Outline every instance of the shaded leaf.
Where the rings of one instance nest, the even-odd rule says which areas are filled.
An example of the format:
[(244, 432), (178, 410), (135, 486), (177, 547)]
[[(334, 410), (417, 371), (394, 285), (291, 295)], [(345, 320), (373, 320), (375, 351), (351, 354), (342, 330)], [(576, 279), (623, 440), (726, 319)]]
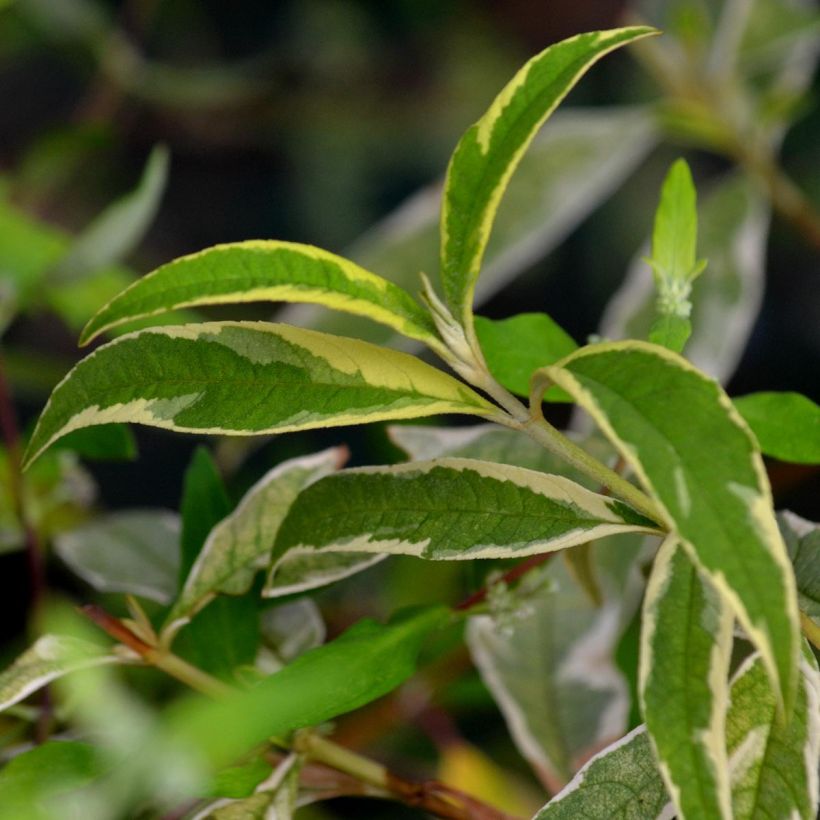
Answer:
[(61, 447), (72, 451), (82, 458), (97, 460), (134, 460), (137, 455), (137, 446), (135, 438), (131, 430), (123, 424), (106, 424), (94, 428), (78, 429), (64, 437), (60, 443)]
[(820, 526), (816, 523), (804, 519), (789, 511), (782, 511), (777, 517), (780, 530), (786, 544), (793, 568), (797, 585), (800, 609), (812, 618), (820, 618)]

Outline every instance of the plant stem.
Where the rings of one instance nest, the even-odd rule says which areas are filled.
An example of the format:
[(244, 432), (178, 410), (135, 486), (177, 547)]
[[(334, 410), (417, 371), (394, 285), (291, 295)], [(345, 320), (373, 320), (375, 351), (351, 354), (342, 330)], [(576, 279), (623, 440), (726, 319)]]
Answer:
[(799, 615), (802, 632), (814, 647), (820, 650), (820, 627), (807, 615), (804, 612), (800, 611)]

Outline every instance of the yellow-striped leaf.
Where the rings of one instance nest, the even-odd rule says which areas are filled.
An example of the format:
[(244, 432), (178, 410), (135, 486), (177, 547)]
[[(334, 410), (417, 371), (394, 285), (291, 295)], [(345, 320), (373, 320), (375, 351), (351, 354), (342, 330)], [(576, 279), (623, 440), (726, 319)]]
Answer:
[(589, 346), (535, 375), (533, 386), (533, 411), (540, 411), (540, 396), (553, 381), (566, 390), (592, 416), (632, 468), (655, 501), (666, 526), (678, 536), (691, 557), (729, 603), (763, 658), (788, 712), (796, 692), (799, 639), (795, 583), (785, 546), (775, 521), (769, 484), (755, 440), (719, 385), (690, 365), (685, 359), (661, 347), (643, 342), (623, 342)]
[(283, 325), (251, 322), (217, 322), (146, 330), (125, 336), (98, 349), (77, 365), (54, 390), (31, 438), (27, 458), (29, 463), (58, 438), (75, 429), (113, 422), (131, 422), (184, 432), (233, 435), (254, 435), (450, 413), (492, 416), (494, 407), (459, 381), (412, 356), (359, 341)]
[(441, 220), (441, 274), (446, 303), (456, 319), (465, 325), (469, 323), (473, 294), (495, 214), (510, 178), (538, 130), (588, 68), (611, 50), (656, 32), (648, 26), (582, 34), (553, 45), (527, 62), (498, 96), (483, 117), (464, 134), (451, 158), (446, 178)]
[(172, 261), (138, 280), (101, 309), (87, 324), (81, 336), (80, 344), (86, 344), (108, 329), (141, 318), (153, 316), (182, 307), (261, 301), (277, 301), (313, 303), (367, 317), (384, 324), (405, 335), (436, 347), (440, 345), (430, 316), (411, 296), (398, 286), (339, 256), (312, 246), (282, 241), (249, 241), (216, 246)]

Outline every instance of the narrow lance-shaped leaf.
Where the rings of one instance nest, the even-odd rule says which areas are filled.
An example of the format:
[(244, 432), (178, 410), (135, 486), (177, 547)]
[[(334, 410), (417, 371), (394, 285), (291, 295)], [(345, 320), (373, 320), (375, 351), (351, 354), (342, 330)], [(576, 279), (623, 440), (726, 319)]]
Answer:
[(651, 745), (645, 726), (636, 729), (592, 758), (568, 785), (537, 813), (533, 820), (576, 820), (581, 817), (587, 820), (611, 820), (616, 817), (626, 820), (670, 820), (673, 815), (663, 781), (654, 762)]
[(692, 281), (705, 269), (705, 260), (696, 260), (697, 238), (697, 218), (696, 193), (689, 168), (684, 160), (678, 159), (671, 167), (663, 183), (659, 205), (656, 211), (652, 242), (652, 257), (646, 260), (652, 269), (658, 294), (656, 308), (658, 316), (649, 332), (649, 340), (680, 353), (691, 333), (689, 317), (691, 310), (690, 294)]
[(566, 390), (591, 415), (633, 469), (657, 505), (668, 528), (678, 535), (692, 558), (731, 605), (752, 641), (760, 650), (788, 713), (796, 690), (799, 637), (794, 580), (783, 541), (776, 527), (768, 479), (752, 436), (720, 386), (671, 351), (643, 342), (625, 342), (587, 346), (557, 365), (538, 372), (533, 383), (534, 408), (545, 388), (554, 382)]
[(734, 820), (762, 820), (775, 817), (815, 820), (818, 806), (818, 766), (820, 762), (820, 674), (811, 651), (807, 647), (801, 660), (801, 673), (794, 713), (787, 724), (777, 716), (776, 698), (767, 678), (765, 666), (758, 654), (750, 657), (738, 671), (731, 688), (731, 703), (726, 722), (726, 740), (729, 754), (732, 788), (732, 807)]
[(241, 595), (250, 589), (256, 572), (266, 566), (281, 523), (299, 492), (310, 483), (339, 467), (348, 455), (343, 448), (332, 448), (319, 454), (289, 460), (272, 469), (249, 490), (234, 511), (211, 530), (167, 619), (175, 630), (217, 594)]
[(291, 550), (299, 552), (328, 551), (404, 554), (435, 560), (460, 560), (525, 556), (569, 547), (611, 534), (639, 531), (655, 532), (654, 524), (622, 503), (590, 491), (565, 478), (514, 467), (467, 459), (448, 458), (383, 467), (354, 468), (326, 477), (307, 488), (298, 497), (278, 533), (272, 567)]
[(615, 30), (583, 34), (553, 45), (529, 61), (500, 93), (483, 117), (464, 134), (451, 158), (446, 178), (441, 220), (441, 275), (446, 303), (457, 320), (467, 326), (471, 312), (473, 294), (495, 214), (510, 178), (538, 130), (587, 69), (603, 56), (618, 47), (654, 33), (653, 28), (633, 27)]
[(798, 591), (800, 609), (811, 618), (820, 618), (820, 524), (804, 519), (789, 511), (781, 511), (777, 517), (780, 530), (784, 538), (793, 567)]
[(173, 261), (144, 276), (102, 308), (85, 327), (79, 342), (86, 344), (108, 329), (141, 318), (153, 316), (176, 308), (245, 302), (268, 301), (309, 302), (371, 318), (411, 338), (425, 342), (435, 348), (440, 347), (432, 320), (425, 310), (406, 292), (396, 285), (339, 256), (312, 246), (280, 241), (249, 241), (216, 246)]
[(493, 406), (457, 380), (411, 356), (355, 340), (282, 325), (252, 322), (224, 322), (146, 330), (123, 337), (103, 346), (79, 363), (54, 390), (32, 436), (27, 456), (29, 463), (54, 441), (72, 430), (116, 421), (131, 422), (184, 432), (232, 435), (254, 435), (457, 412), (475, 415), (493, 415)]
[(807, 397), (796, 392), (760, 392), (734, 399), (734, 404), (754, 433), (764, 454), (785, 461), (804, 464), (820, 464), (820, 406)]
[(733, 618), (727, 605), (699, 573), (674, 536), (670, 536), (663, 544), (655, 560), (644, 599), (640, 659), (640, 694), (642, 710), (662, 775), (681, 818), (721, 818), (731, 820), (729, 773), (724, 741), (724, 723), (728, 700), (728, 675), (731, 656)]
[(108, 653), (97, 645), (84, 640), (68, 636), (43, 635), (32, 646), (16, 659), (12, 665), (0, 673), (0, 711), (18, 702), (53, 680), (75, 671), (99, 665), (124, 662), (124, 658)]

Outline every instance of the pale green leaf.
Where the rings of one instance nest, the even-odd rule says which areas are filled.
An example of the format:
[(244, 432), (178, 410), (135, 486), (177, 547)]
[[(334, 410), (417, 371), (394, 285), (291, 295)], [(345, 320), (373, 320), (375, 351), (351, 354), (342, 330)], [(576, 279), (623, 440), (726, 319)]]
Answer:
[(650, 742), (645, 727), (640, 726), (592, 758), (567, 786), (536, 814), (534, 820), (613, 820), (670, 820), (673, 816), (665, 788), (654, 762)]
[(820, 618), (820, 525), (802, 518), (789, 511), (778, 512), (778, 523), (791, 559), (797, 585), (800, 609), (812, 618)]
[(776, 527), (768, 478), (753, 438), (720, 386), (671, 351), (643, 342), (623, 342), (587, 346), (555, 366), (544, 369), (534, 385), (533, 403), (540, 403), (541, 392), (554, 381), (570, 393), (598, 424), (633, 469), (657, 505), (666, 526), (680, 538), (687, 551), (730, 604), (755, 646), (760, 649), (788, 713), (796, 688), (799, 641), (796, 594), (785, 545)]
[(29, 463), (58, 438), (76, 429), (112, 422), (133, 422), (177, 431), (229, 435), (255, 435), (454, 412), (475, 415), (493, 415), (493, 406), (454, 378), (409, 355), (355, 340), (282, 325), (251, 322), (217, 322), (142, 331), (122, 337), (100, 348), (78, 364), (54, 390), (32, 436), (27, 456)]
[(224, 764), (272, 736), (282, 736), (295, 729), (317, 725), (360, 707), (392, 690), (414, 673), (420, 649), (428, 634), (444, 625), (451, 616), (444, 606), (402, 613), (385, 626), (368, 619), (359, 622), (333, 641), (304, 654), (284, 668), (247, 690), (233, 693), (217, 701), (190, 699), (173, 709), (169, 719), (174, 736), (189, 744), (214, 765)]
[(820, 464), (820, 406), (805, 396), (795, 392), (760, 392), (734, 399), (735, 406), (752, 430), (764, 454), (785, 461), (804, 464)]
[(67, 253), (57, 264), (51, 275), (56, 282), (65, 282), (89, 274), (119, 261), (135, 248), (154, 219), (166, 184), (169, 164), (169, 152), (163, 145), (153, 148), (138, 185), (133, 191), (117, 200), (100, 213), (74, 240)]
[(589, 67), (606, 54), (618, 47), (654, 33), (653, 28), (634, 27), (579, 35), (551, 46), (528, 62), (501, 92), (483, 117), (464, 134), (451, 158), (445, 183), (441, 222), (441, 278), (446, 302), (457, 321), (467, 325), (471, 314), (473, 295), (496, 211), (511, 176), (539, 128)]
[(726, 721), (726, 738), (731, 770), (733, 817), (737, 820), (765, 820), (776, 817), (815, 820), (818, 806), (818, 765), (820, 761), (820, 677), (814, 657), (808, 650), (801, 661), (801, 674), (794, 713), (787, 725), (777, 715), (775, 695), (770, 686), (764, 665), (759, 655), (754, 655), (743, 664), (732, 683), (730, 706)]
[(627, 728), (629, 701), (625, 680), (614, 664), (613, 655), (622, 631), (638, 606), (642, 580), (635, 563), (644, 539), (638, 535), (595, 542), (591, 557), (602, 591), (602, 603), (596, 606), (573, 579), (565, 562), (553, 561), (537, 572), (530, 574), (524, 586), (534, 585), (534, 591), (523, 590), (516, 615), (499, 620), (485, 614), (470, 619), (466, 638), (474, 661), (504, 716), (509, 730), (519, 750), (547, 785), (564, 785), (592, 752), (620, 738)]
[(312, 482), (338, 468), (348, 455), (343, 448), (332, 448), (321, 453), (286, 461), (269, 471), (245, 495), (235, 510), (212, 529), (188, 575), (181, 592), (166, 621), (176, 628), (189, 619), (218, 593), (240, 595), (248, 591), (257, 572), (266, 566), (280, 526), (296, 496)]
[(99, 665), (122, 662), (120, 658), (103, 650), (97, 645), (84, 640), (68, 636), (43, 635), (32, 646), (16, 659), (12, 665), (0, 673), (0, 711), (22, 700), (51, 681), (75, 671)]
[(72, 571), (96, 589), (105, 592), (120, 592), (146, 598), (165, 604), (170, 603), (176, 591), (179, 560), (180, 517), (171, 511), (146, 509), (122, 511), (101, 516), (78, 528), (58, 535), (55, 539), (56, 552)]
[(292, 551), (280, 557), (270, 566), (263, 592), (263, 597), (274, 598), (300, 593), (331, 584), (370, 568), (386, 558), (387, 554), (364, 554), (352, 552), (334, 552), (318, 553), (314, 551)]
[(467, 560), (475, 558), (519, 557), (561, 549), (620, 532), (656, 532), (652, 523), (622, 503), (590, 491), (565, 478), (477, 460), (446, 458), (432, 461), (345, 470), (314, 483), (299, 495), (279, 529), (272, 561), (273, 566), (291, 550), (302, 553), (315, 551), (407, 554), (434, 560)]
[(312, 599), (305, 597), (272, 607), (263, 612), (260, 621), (260, 629), (263, 646), (257, 659), (257, 667), (270, 674), (276, 671), (305, 652), (323, 644), (326, 637), (326, 628), (319, 609)]
[[(554, 113), (548, 128), (539, 133), (521, 160), (497, 213), (476, 291), (476, 302), (480, 304), (560, 243), (577, 225), (615, 190), (651, 149), (658, 138), (650, 109), (638, 105), (606, 108), (572, 108)], [(346, 250), (346, 256), (413, 293), (419, 288), (419, 271), (436, 272), (439, 264), (439, 220), (441, 184), (435, 184), (417, 192)], [(354, 335), (375, 342), (387, 342), (393, 334), (390, 328), (311, 306), (289, 306), (280, 316), (282, 321), (344, 335)]]
[[(508, 390), (522, 396), (528, 396), (530, 377), (536, 369), (553, 363), (575, 351), (578, 346), (570, 336), (546, 314), (526, 313), (502, 320), (492, 320), (477, 316), (475, 320), (475, 330), (487, 364), (494, 378)], [(553, 401), (570, 401), (569, 397), (557, 389), (546, 399)]]
[(281, 241), (249, 241), (217, 246), (173, 261), (144, 276), (102, 308), (85, 327), (79, 343), (85, 344), (112, 327), (182, 307), (263, 301), (308, 302), (371, 318), (405, 335), (438, 348), (435, 326), (426, 311), (400, 287), (339, 256), (311, 246)]
[[(731, 376), (744, 350), (759, 310), (762, 298), (769, 217), (763, 198), (752, 182), (737, 172), (722, 179), (702, 198), (698, 215), (700, 253), (709, 260), (708, 272), (693, 282), (691, 297), (692, 307), (691, 317), (692, 334), (687, 343), (686, 358), (723, 383)], [(630, 266), (623, 284), (608, 305), (601, 322), (600, 333), (604, 338), (648, 338), (655, 319), (655, 290), (651, 271), (643, 259), (646, 251), (642, 249)]]
[(643, 605), (640, 666), (640, 694), (642, 711), (662, 776), (676, 805), (679, 817), (731, 819), (729, 772), (724, 742), (724, 725), (728, 699), (728, 677), (731, 655), (733, 618), (729, 609), (709, 583), (702, 578), (674, 535), (663, 543), (654, 563)]

